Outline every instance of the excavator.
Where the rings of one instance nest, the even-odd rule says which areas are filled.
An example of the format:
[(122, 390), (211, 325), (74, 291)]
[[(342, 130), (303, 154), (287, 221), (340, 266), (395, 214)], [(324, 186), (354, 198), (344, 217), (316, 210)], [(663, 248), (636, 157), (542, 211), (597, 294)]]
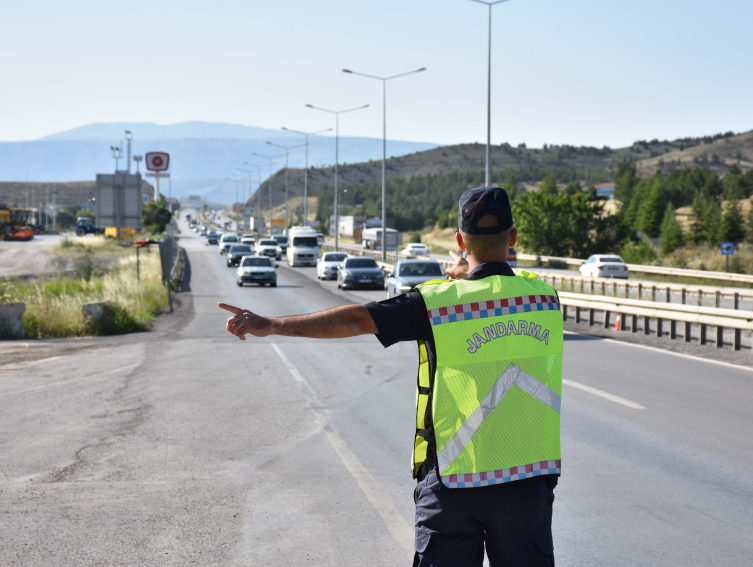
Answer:
[(33, 214), (33, 209), (13, 208), (4, 204), (0, 204), (0, 237), (4, 240), (8, 240), (27, 241), (32, 239), (35, 231), (33, 226), (29, 225)]

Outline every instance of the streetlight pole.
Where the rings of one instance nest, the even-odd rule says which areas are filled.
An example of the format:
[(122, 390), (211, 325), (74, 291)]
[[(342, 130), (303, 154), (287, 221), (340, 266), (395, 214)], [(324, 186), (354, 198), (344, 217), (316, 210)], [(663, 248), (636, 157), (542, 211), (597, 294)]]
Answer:
[(127, 141), (127, 171), (130, 175), (131, 161), (131, 141), (133, 137), (132, 133), (128, 130), (125, 130), (125, 137)]
[(307, 226), (307, 196), (308, 174), (308, 136), (321, 134), (332, 130), (332, 128), (327, 129), (315, 132), (307, 133), (307, 132), (292, 130), (282, 126), (282, 130), (303, 135), (304, 135), (306, 140), (305, 159), (304, 184), (304, 226)]
[(267, 141), (266, 143), (274, 147), (280, 148), (285, 150), (285, 196), (285, 225), (286, 231), (289, 227), (288, 198), (288, 158), (289, 150), (309, 145), (308, 143), (291, 146), (284, 146)]
[(261, 172), (265, 165), (259, 165), (244, 161), (244, 164), (257, 168), (258, 177), (257, 198), (256, 216), (258, 220), (257, 227), (256, 226), (257, 233), (261, 233), (260, 229), (262, 216), (261, 209)]
[(490, 156), (491, 122), (491, 57), (492, 53), (491, 49), (492, 39), (492, 7), (496, 5), (510, 0), (498, 0), (491, 2), (484, 0), (471, 0), (488, 6), (488, 72), (487, 95), (487, 132), (486, 155), (485, 182), (485, 186), (490, 186), (491, 182), (490, 167), (491, 163)]
[(268, 178), (269, 186), (269, 230), (271, 236), (272, 234), (272, 171), (273, 159), (282, 158), (284, 154), (279, 155), (275, 156), (267, 156), (253, 152), (251, 153), (254, 155), (268, 160), (269, 164), (269, 180)]
[(339, 115), (345, 113), (351, 112), (367, 108), (370, 106), (369, 104), (358, 107), (340, 111), (335, 111), (307, 104), (306, 105), (307, 107), (336, 115), (336, 125), (335, 129), (336, 133), (336, 152), (335, 171), (334, 194), (334, 208), (335, 226), (334, 230), (335, 236), (335, 250), (338, 251), (339, 241), (339, 231), (338, 184), (339, 147)]
[(115, 173), (119, 172), (118, 171), (118, 160), (123, 157), (122, 156), (122, 149), (116, 146), (110, 146), (111, 153), (111, 157), (115, 159), (116, 166), (115, 169)]
[(416, 70), (387, 77), (381, 77), (357, 72), (347, 69), (343, 69), (343, 72), (350, 74), (366, 77), (382, 81), (383, 85), (383, 149), (382, 172), (382, 261), (386, 263), (386, 242), (387, 238), (386, 215), (386, 84), (389, 80), (425, 71), (427, 67), (424, 67)]
[[(252, 171), (243, 169), (236, 166), (236, 170), (249, 174), (245, 179), (247, 179), (248, 189), (248, 198), (250, 201), (250, 187)], [(241, 213), (243, 219), (243, 215), (246, 209), (246, 203), (247, 201), (244, 194), (242, 205), (242, 209)], [(260, 165), (255, 167), (261, 167)]]

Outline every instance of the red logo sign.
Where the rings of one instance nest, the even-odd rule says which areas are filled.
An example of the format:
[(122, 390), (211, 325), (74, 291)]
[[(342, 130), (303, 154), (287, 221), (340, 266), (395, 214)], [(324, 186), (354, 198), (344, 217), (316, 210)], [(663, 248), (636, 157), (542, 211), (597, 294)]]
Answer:
[(145, 154), (146, 168), (150, 171), (166, 171), (169, 167), (169, 154), (165, 152), (149, 152)]

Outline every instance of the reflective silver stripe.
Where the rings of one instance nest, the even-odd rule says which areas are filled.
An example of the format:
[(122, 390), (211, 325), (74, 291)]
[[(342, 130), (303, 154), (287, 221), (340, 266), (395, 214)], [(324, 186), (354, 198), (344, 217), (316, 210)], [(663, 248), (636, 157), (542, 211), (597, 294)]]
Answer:
[(450, 466), (468, 444), (472, 437), (490, 415), (494, 409), (513, 385), (518, 387), (557, 412), (560, 413), (561, 398), (550, 388), (535, 378), (524, 372), (513, 363), (503, 372), (487, 394), (480, 403), (479, 407), (471, 414), (450, 440), (437, 455), (441, 475)]

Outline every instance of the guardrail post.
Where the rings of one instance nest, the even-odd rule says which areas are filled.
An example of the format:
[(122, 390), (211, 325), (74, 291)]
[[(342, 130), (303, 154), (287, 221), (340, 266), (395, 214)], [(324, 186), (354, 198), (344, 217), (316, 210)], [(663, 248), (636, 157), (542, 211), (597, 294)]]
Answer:
[(633, 333), (637, 332), (637, 324), (638, 316), (636, 315), (632, 315), (631, 328), (631, 333)]
[(741, 329), (735, 329), (734, 332), (734, 350), (739, 351), (741, 348)]
[(698, 292), (698, 300), (697, 304), (698, 306), (702, 306), (702, 302), (703, 294), (702, 290), (699, 289)]
[(651, 291), (652, 289), (652, 301), (656, 302), (656, 293), (657, 289), (656, 286), (652, 286)]
[(607, 329), (609, 328), (610, 324), (610, 317), (611, 313), (609, 311), (605, 311), (604, 314), (604, 328)]
[(593, 294), (595, 290), (595, 283), (592, 279), (590, 283), (590, 288), (591, 294)]
[(721, 295), (719, 291), (715, 292), (715, 307), (718, 308), (720, 307), (720, 301)]
[(681, 291), (681, 302), (682, 304), (686, 304), (686, 290), (684, 287)]
[(671, 290), (669, 286), (666, 289), (666, 302), (669, 303), (671, 302)]
[(707, 341), (707, 328), (706, 324), (701, 324), (700, 327), (700, 338), (699, 342), (701, 345), (705, 345)]
[(718, 348), (722, 348), (723, 346), (723, 338), (724, 328), (720, 326), (717, 326), (716, 333), (716, 347)]
[(684, 325), (684, 342), (688, 343), (691, 342), (691, 323), (689, 322), (685, 322)]
[(645, 335), (649, 335), (650, 333), (650, 318), (648, 317), (644, 317), (644, 325), (643, 334)]
[(589, 326), (593, 326), (594, 324), (594, 309), (589, 309)]
[(613, 296), (616, 297), (617, 297), (617, 283), (615, 282), (613, 282)]
[(738, 293), (734, 293), (733, 302), (734, 300), (734, 309), (739, 309), (739, 295)]
[(575, 321), (576, 323), (580, 323), (581, 321), (581, 309), (580, 307), (576, 307), (576, 312)]
[(643, 286), (639, 282), (638, 287), (638, 299), (641, 300), (642, 298)]
[(628, 283), (626, 283), (625, 286), (625, 298), (628, 299), (629, 299), (629, 289), (630, 287)]
[(568, 315), (568, 306), (566, 305), (562, 305), (562, 309), (563, 321), (567, 321)]
[(659, 338), (663, 336), (663, 322), (661, 318), (657, 319), (657, 328), (656, 333)]
[(606, 286), (605, 282), (602, 281), (601, 284), (601, 295), (606, 295)]
[(584, 282), (582, 278), (580, 281), (580, 290), (582, 294), (584, 291)]
[(672, 320), (671, 322), (670, 320), (670, 339), (672, 340), (676, 339), (676, 321)]

